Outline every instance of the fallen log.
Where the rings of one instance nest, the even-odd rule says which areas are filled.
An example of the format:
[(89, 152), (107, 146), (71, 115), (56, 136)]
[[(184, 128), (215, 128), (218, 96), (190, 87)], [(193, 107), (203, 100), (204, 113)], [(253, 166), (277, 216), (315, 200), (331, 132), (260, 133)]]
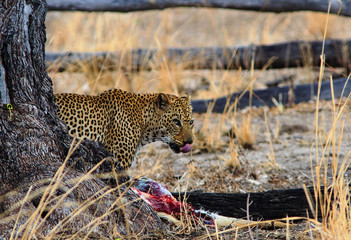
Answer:
[[(126, 70), (133, 71), (151, 70), (163, 57), (169, 62), (182, 65), (185, 69), (222, 69), (226, 70), (237, 69), (251, 69), (251, 64), (254, 63), (254, 69), (262, 69), (269, 62), (269, 68), (286, 68), (301, 67), (307, 65), (320, 67), (320, 54), (322, 53), (323, 41), (312, 41), (306, 42), (294, 41), (292, 42), (268, 45), (257, 45), (230, 47), (184, 48), (171, 48), (163, 50), (151, 49), (136, 49), (125, 53), (117, 52), (82, 53), (78, 52), (54, 53), (46, 52), (46, 61), (47, 67), (54, 65), (50, 68), (60, 71), (63, 71), (70, 67), (71, 70), (79, 70), (80, 67), (73, 68), (82, 64), (94, 64), (95, 67), (106, 70), (114, 70), (122, 68)], [(347, 49), (351, 49), (351, 40), (326, 40), (324, 46), (325, 61), (329, 66), (336, 67), (343, 67), (347, 69), (351, 69), (351, 52)]]
[[(252, 220), (267, 220), (284, 218), (288, 216), (291, 217), (313, 217), (304, 190), (302, 189), (275, 190), (263, 192), (246, 194), (230, 193), (204, 193), (196, 191), (184, 193), (171, 193), (174, 197), (182, 201), (184, 200), (192, 205), (197, 209), (204, 209), (224, 216), (236, 218), (247, 218), (247, 210)], [(313, 204), (315, 200), (313, 191), (313, 187), (309, 187), (310, 195), (311, 193)], [(318, 216), (321, 216), (319, 212)]]
[[(205, 113), (210, 105), (214, 103), (212, 112), (223, 113), (228, 100), (229, 99), (231, 105), (237, 101), (237, 108), (240, 109), (250, 106), (250, 92), (238, 92), (232, 94), (232, 95), (215, 99), (199, 100), (192, 100), (193, 112), (200, 113)], [(273, 87), (261, 90), (254, 90), (252, 94), (251, 105), (257, 107), (266, 106), (271, 107), (276, 106), (277, 101), (280, 104), (285, 105), (289, 103), (289, 92), (290, 86), (284, 87)], [(312, 100), (317, 96), (318, 88), (318, 84), (317, 82), (313, 84), (308, 84), (296, 85), (294, 88), (294, 103), (306, 102)], [(333, 79), (334, 98), (347, 97), (351, 91), (351, 84), (347, 78)], [(326, 81), (321, 83), (320, 99), (327, 100), (332, 100), (330, 81)]]
[[(47, 0), (49, 11), (106, 11), (127, 12), (149, 10), (159, 10), (168, 8), (183, 7), (205, 7), (230, 9), (247, 10), (265, 12), (273, 12), (277, 13), (299, 11), (308, 11), (327, 12), (329, 1), (315, 0), (277, 0), (273, 1), (261, 0), (192, 0), (156, 0), (152, 1), (148, 0), (134, 0), (130, 1), (120, 0), (102, 0), (98, 1), (92, 0)], [(351, 16), (351, 3), (348, 1), (331, 1), (330, 13), (332, 13), (347, 16)]]

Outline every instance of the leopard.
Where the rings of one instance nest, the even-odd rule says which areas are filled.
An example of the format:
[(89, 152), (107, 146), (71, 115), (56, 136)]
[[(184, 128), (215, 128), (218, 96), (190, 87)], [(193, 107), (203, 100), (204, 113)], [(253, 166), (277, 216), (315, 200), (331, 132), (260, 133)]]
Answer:
[(115, 160), (119, 162), (121, 166), (126, 169), (130, 168), (137, 154), (142, 147), (150, 143), (158, 141), (168, 144), (171, 150), (176, 153), (188, 153), (192, 148), (192, 144), (194, 140), (194, 119), (192, 111), (191, 101), (189, 95), (180, 96), (164, 93), (135, 93), (129, 92), (119, 89), (112, 89), (96, 95), (84, 95), (72, 93), (65, 93), (55, 94), (55, 101), (58, 106), (58, 114), (60, 119), (67, 125), (69, 134), (78, 139), (86, 139), (102, 143), (106, 148), (110, 152), (114, 155)]

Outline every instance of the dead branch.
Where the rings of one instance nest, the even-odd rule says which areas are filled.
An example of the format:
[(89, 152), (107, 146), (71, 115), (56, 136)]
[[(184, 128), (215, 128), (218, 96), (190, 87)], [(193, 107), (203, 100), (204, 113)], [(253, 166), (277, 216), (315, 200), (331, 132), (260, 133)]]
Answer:
[[(203, 7), (220, 8), (244, 10), (281, 13), (281, 12), (308, 11), (327, 12), (329, 1), (317, 0), (277, 0), (273, 1), (261, 0), (192, 0), (156, 0), (152, 1), (148, 0), (132, 0), (128, 1), (118, 0), (102, 0), (98, 1), (92, 0), (47, 0), (49, 10), (54, 11), (108, 11), (125, 12), (149, 10), (159, 10), (168, 8), (183, 7)], [(351, 16), (351, 2), (343, 0), (345, 1), (340, 1), (342, 5), (337, 1), (331, 1), (331, 7), (330, 12), (336, 14), (340, 11), (339, 15)]]
[[(182, 200), (185, 198), (187, 202), (193, 205), (197, 209), (205, 209), (219, 214), (224, 216), (238, 218), (247, 218), (247, 214), (254, 220), (266, 220), (284, 218), (288, 216), (291, 217), (302, 217), (313, 216), (309, 208), (304, 190), (301, 188), (299, 189), (277, 190), (255, 193), (244, 194), (232, 193), (205, 193), (194, 191), (196, 192), (180, 193), (172, 193), (174, 197)], [(314, 196), (313, 189), (313, 187), (308, 188), (312, 196)], [(247, 204), (250, 201), (249, 212), (247, 212)], [(314, 197), (311, 201), (315, 201)]]
[[(106, 70), (116, 70), (122, 67), (126, 70), (135, 71), (150, 70), (152, 67), (161, 63), (163, 55), (169, 63), (181, 64), (186, 69), (250, 69), (253, 61), (255, 69), (261, 69), (270, 61), (269, 68), (288, 68), (306, 66), (320, 66), (320, 54), (322, 53), (323, 41), (315, 41), (305, 42), (295, 41), (291, 42), (269, 45), (256, 45), (219, 48), (221, 47), (195, 48), (172, 48), (164, 50), (150, 49), (136, 49), (127, 53), (113, 52), (85, 53), (74, 52), (62, 53), (46, 53), (46, 64), (52, 69), (63, 71), (67, 69), (74, 71), (80, 70), (79, 64), (94, 64), (95, 67)], [(347, 69), (351, 69), (350, 58), (351, 40), (326, 40), (324, 49), (326, 60), (326, 64), (335, 67), (343, 67)]]
[[(248, 91), (242, 95), (242, 92), (238, 92), (232, 94), (232, 95), (215, 99), (199, 100), (192, 100), (193, 112), (202, 113), (206, 112), (210, 104), (214, 103), (213, 112), (222, 113), (224, 110), (229, 97), (231, 105), (237, 101), (237, 108), (241, 109), (250, 106), (250, 95)], [(253, 91), (251, 105), (256, 107), (265, 106), (271, 107), (275, 106), (274, 99), (280, 104), (285, 105), (289, 104), (289, 92), (290, 86), (286, 86), (284, 87), (273, 87), (266, 89)], [(294, 103), (306, 102), (314, 99), (317, 94), (318, 86), (318, 82), (313, 84), (303, 84), (294, 86)], [(333, 79), (334, 98), (346, 97), (351, 93), (351, 83), (345, 78)], [(331, 100), (332, 96), (331, 92), (330, 81), (322, 82), (321, 86), (320, 99), (327, 100)]]

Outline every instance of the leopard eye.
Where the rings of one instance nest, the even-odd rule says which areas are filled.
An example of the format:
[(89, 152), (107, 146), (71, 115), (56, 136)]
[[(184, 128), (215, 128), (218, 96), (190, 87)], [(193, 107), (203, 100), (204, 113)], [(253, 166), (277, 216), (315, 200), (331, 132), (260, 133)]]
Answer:
[(180, 121), (181, 120), (175, 119), (173, 119), (174, 124), (180, 127), (182, 125)]
[(194, 124), (194, 120), (190, 120), (189, 124), (192, 125)]

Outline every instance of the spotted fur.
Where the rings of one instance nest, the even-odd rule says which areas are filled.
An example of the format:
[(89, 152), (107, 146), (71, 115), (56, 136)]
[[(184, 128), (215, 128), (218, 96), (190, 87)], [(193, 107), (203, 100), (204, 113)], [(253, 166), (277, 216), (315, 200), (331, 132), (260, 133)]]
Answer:
[(150, 142), (161, 141), (167, 143), (175, 153), (179, 153), (182, 146), (193, 143), (193, 135), (192, 131), (194, 123), (192, 113), (189, 96), (179, 97), (172, 95), (160, 93), (150, 94), (137, 94), (131, 93), (117, 89), (113, 89), (105, 92), (97, 96), (92, 96), (73, 94), (59, 94), (55, 95), (59, 108), (58, 112), (60, 117), (67, 125), (69, 130), (69, 134), (81, 139), (85, 138), (103, 143), (108, 150), (113, 153), (116, 159), (126, 168), (130, 167), (137, 151)]

